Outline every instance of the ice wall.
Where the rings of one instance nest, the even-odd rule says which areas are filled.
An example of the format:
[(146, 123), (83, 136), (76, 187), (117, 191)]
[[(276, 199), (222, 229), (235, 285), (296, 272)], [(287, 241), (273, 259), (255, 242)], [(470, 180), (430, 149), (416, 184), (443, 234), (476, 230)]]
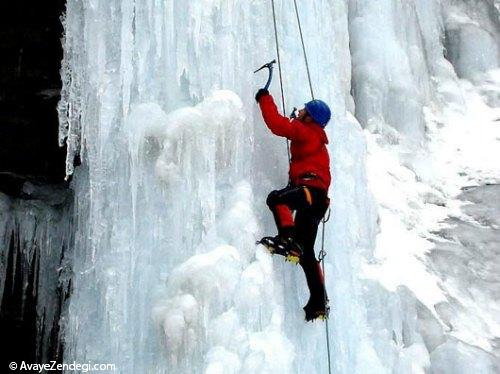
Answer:
[[(406, 347), (408, 335), (413, 342), (406, 354), (417, 353), (422, 347), (418, 342), (422, 337), (405, 331), (416, 329), (425, 340), (425, 349), (432, 354), (426, 359), (425, 351), (409, 360), (414, 364), (418, 362), (440, 372), (495, 372), (499, 361), (493, 337), (499, 323), (490, 318), (490, 310), (483, 310), (469, 289), (484, 286), (483, 279), (495, 276), (488, 269), (490, 261), (484, 261), (482, 270), (470, 269), (456, 278), (467, 279), (468, 287), (457, 287), (450, 280), (452, 255), (442, 253), (438, 244), (444, 239), (434, 234), (458, 216), (469, 222), (475, 220), (462, 211), (457, 196), (467, 186), (498, 182), (500, 171), (493, 155), (498, 155), (498, 77), (498, 3), (469, 1), (370, 2), (350, 1), (349, 24), (353, 65), (353, 91), (356, 107), (356, 116), (367, 130), (369, 186), (378, 203), (379, 232), (373, 260), (363, 267), (368, 278), (399, 294), (401, 311), (410, 313), (402, 318), (404, 338), (394, 340)], [(485, 256), (495, 256), (493, 251), (471, 236), (465, 245), (465, 254), (480, 246)], [(447, 257), (445, 266), (450, 274), (437, 273), (435, 259)], [(388, 322), (377, 326), (376, 331), (390, 331)], [(411, 307), (412, 298), (404, 295), (408, 290), (418, 299), (417, 303)], [(373, 306), (368, 310), (381, 311), (376, 297)], [(418, 312), (416, 325), (410, 323), (416, 319), (411, 312), (415, 306)], [(445, 246), (457, 239), (444, 238)], [(455, 313), (466, 317), (457, 323)], [(492, 299), (488, 308), (497, 308)], [(485, 229), (476, 222), (475, 230)], [(467, 263), (474, 262), (472, 254)], [(472, 83), (459, 78), (469, 78)], [(375, 322), (375, 315), (368, 319)]]
[[(255, 238), (275, 231), (264, 201), (268, 191), (286, 185), (286, 144), (265, 129), (252, 96), (266, 77), (252, 74), (254, 69), (275, 57), (270, 1), (208, 1), (200, 2), (144, 0), (128, 1), (70, 0), (66, 8), (62, 99), (60, 103), (61, 141), (68, 141), (68, 173), (73, 172), (73, 156), (81, 154), (83, 164), (74, 173), (76, 235), (75, 239), (73, 289), (65, 332), (65, 358), (69, 361), (115, 362), (120, 372), (326, 372), (324, 324), (304, 324), (301, 308), (308, 298), (301, 269), (291, 268), (254, 247)], [(465, 6), (466, 2), (412, 1), (319, 1), (299, 3), (315, 94), (331, 104), (335, 116), (326, 133), (330, 136), (333, 178), (331, 218), (326, 230), (326, 275), (332, 310), (330, 322), (334, 372), (351, 373), (423, 372), (430, 367), (430, 357), (417, 328), (417, 301), (407, 286), (394, 289), (372, 279), (363, 279), (362, 265), (376, 263), (377, 209), (367, 186), (365, 128), (377, 134), (376, 143), (398, 145), (396, 168), (403, 164), (416, 170), (421, 160), (417, 151), (425, 142), (426, 106), (437, 106), (441, 100), (460, 102), (453, 64), (473, 72), (488, 68), (494, 59), (492, 52), (477, 62), (459, 51), (468, 46), (467, 38), (447, 37), (453, 65), (444, 58), (445, 10)], [(293, 2), (276, 0), (278, 30), (281, 41), (287, 111), (309, 99), (297, 28), (293, 21)], [(279, 91), (276, 78), (270, 90), (277, 95)], [(402, 180), (414, 178), (404, 167)], [(485, 36), (484, 46), (492, 42)]]
[[(59, 343), (59, 318), (63, 312), (64, 300), (69, 291), (70, 265), (64, 256), (71, 250), (72, 236), (71, 222), (72, 222), (70, 195), (65, 188), (42, 186), (27, 182), (23, 186), (22, 198), (16, 199), (0, 193), (0, 243), (3, 250), (0, 254), (0, 305), (14, 309), (17, 320), (22, 321), (27, 325), (32, 317), (36, 330), (36, 359), (41, 363), (57, 358)], [(23, 354), (28, 355), (30, 343), (26, 337)], [(2, 304), (5, 295), (12, 296), (8, 303)]]
[(445, 39), (444, 43), (446, 50), (446, 56), (454, 66), (459, 77), (471, 79), (478, 75), (492, 69), (497, 68), (500, 57), (500, 25), (499, 21), (500, 13), (498, 1), (452, 1), (445, 11)]
[(352, 91), (356, 104), (355, 116), (365, 128), (384, 135), (387, 140), (396, 143), (404, 143), (415, 148), (422, 146), (425, 124), (424, 107), (437, 103), (442, 105), (457, 98), (441, 97), (449, 91), (458, 92), (459, 88), (453, 84), (457, 77), (471, 79), (499, 66), (500, 24), (499, 20), (500, 14), (498, 1), (454, 0), (432, 0), (401, 2), (389, 0), (377, 1), (351, 0), (349, 4), (349, 31), (353, 70)]

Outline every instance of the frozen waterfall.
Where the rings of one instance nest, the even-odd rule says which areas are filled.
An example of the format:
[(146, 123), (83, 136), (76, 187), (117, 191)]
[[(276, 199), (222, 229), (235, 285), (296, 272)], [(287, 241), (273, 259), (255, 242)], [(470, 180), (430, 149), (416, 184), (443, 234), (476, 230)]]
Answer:
[[(305, 324), (301, 307), (307, 302), (307, 289), (302, 271), (273, 257), (254, 245), (256, 239), (275, 230), (264, 199), (270, 190), (286, 185), (287, 157), (285, 140), (272, 136), (264, 125), (252, 95), (267, 78), (252, 71), (276, 57), (270, 1), (86, 0), (68, 0), (65, 26), (62, 99), (59, 105), (60, 141), (68, 144), (67, 174), (72, 174), (74, 247), (68, 260), (72, 265), (72, 291), (64, 323), (64, 361), (115, 363), (120, 373), (289, 373), (324, 373), (328, 371), (324, 323)], [(431, 373), (433, 361), (440, 368), (458, 368), (470, 373), (467, 357), (481, 357), (480, 369), (494, 373), (497, 357), (487, 335), (464, 324), (455, 327), (455, 336), (434, 305), (446, 303), (448, 289), (427, 268), (424, 258), (433, 245), (433, 231), (450, 213), (461, 210), (456, 196), (466, 183), (498, 180), (500, 173), (491, 152), (497, 146), (498, 130), (493, 121), (498, 112), (499, 72), (499, 1), (447, 0), (319, 0), (298, 2), (316, 96), (331, 104), (335, 117), (327, 129), (333, 176), (331, 217), (326, 229), (326, 281), (331, 303), (330, 330), (333, 373)], [(292, 1), (276, 0), (287, 111), (309, 100), (306, 73)], [(481, 325), (498, 338), (499, 319), (493, 316)], [(461, 146), (464, 139), (484, 151), (478, 153)], [(276, 76), (270, 90), (278, 98), (278, 80)], [(73, 158), (79, 154), (83, 165), (73, 169)], [(471, 132), (471, 121), (476, 121), (481, 134)], [(446, 366), (457, 356), (464, 364)]]

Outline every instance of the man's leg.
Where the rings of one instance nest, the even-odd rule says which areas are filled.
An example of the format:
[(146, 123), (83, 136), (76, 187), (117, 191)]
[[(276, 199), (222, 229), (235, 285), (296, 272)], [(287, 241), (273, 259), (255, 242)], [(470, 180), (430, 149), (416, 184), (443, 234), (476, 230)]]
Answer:
[(324, 297), (325, 290), (322, 270), (319, 263), (316, 258), (314, 248), (314, 244), (316, 239), (318, 227), (321, 219), (308, 210), (303, 211), (299, 210), (296, 215), (296, 241), (302, 246), (303, 252), (300, 262), (305, 274), (311, 297), (312, 298), (319, 300)]
[(295, 220), (296, 228), (296, 241), (303, 247), (303, 254), (301, 258), (300, 263), (304, 271), (311, 297), (309, 302), (314, 302), (320, 304), (324, 302), (326, 295), (324, 284), (323, 273), (320, 263), (316, 258), (314, 248), (315, 241), (317, 236), (318, 227), (329, 205), (329, 201), (324, 192), (314, 189), (310, 189), (312, 197), (312, 202), (311, 206), (305, 209), (298, 209)]
[(286, 238), (294, 238), (295, 234), (295, 224), (292, 211), (309, 207), (311, 204), (311, 197), (310, 193), (305, 191), (304, 187), (287, 186), (287, 187), (281, 190), (272, 191), (269, 195), (266, 202), (273, 214), (275, 220), (279, 236)]

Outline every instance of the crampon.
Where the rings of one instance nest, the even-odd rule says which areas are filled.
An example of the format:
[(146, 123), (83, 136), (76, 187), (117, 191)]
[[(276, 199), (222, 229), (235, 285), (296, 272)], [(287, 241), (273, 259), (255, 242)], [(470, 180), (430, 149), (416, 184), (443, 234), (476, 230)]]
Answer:
[(284, 256), (286, 260), (293, 263), (297, 265), (300, 261), (302, 253), (301, 247), (290, 238), (282, 238), (277, 236), (275, 237), (265, 237), (255, 243), (258, 244), (262, 244), (272, 254), (276, 254)]
[(328, 304), (328, 299), (324, 301), (320, 300), (316, 302), (310, 300), (304, 308), (305, 314), (305, 320), (309, 322), (310, 321), (320, 320), (323, 321), (327, 320), (329, 316), (330, 308)]

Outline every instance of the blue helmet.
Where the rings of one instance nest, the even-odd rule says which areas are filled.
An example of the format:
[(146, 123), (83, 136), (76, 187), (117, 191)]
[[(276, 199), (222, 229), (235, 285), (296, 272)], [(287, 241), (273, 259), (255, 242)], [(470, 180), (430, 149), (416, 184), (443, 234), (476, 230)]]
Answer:
[(331, 116), (331, 110), (325, 102), (321, 100), (315, 99), (305, 104), (305, 108), (307, 112), (320, 126), (324, 128), (330, 120)]

